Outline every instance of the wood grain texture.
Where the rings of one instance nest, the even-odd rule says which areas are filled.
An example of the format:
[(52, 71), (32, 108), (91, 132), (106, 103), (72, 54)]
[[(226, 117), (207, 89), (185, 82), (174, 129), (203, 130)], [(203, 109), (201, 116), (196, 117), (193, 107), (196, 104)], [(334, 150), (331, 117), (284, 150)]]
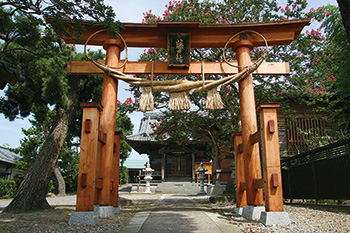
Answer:
[[(265, 205), (266, 211), (272, 212), (276, 212), (283, 211), (283, 195), (281, 174), (279, 142), (277, 120), (277, 112), (278, 104), (277, 106), (273, 104), (269, 106), (265, 104), (265, 105), (257, 107), (260, 115), (260, 125), (262, 133), (262, 138), (261, 142), (262, 148), (262, 155), (265, 185), (264, 189), (265, 193)], [(275, 132), (271, 132), (271, 127), (272, 121), (274, 125), (273, 127)]]
[[(95, 108), (89, 107), (83, 107), (83, 116), (81, 132), (80, 160), (79, 165), (78, 183), (77, 192), (77, 196), (76, 211), (93, 211), (94, 206), (95, 188), (96, 174), (97, 158), (98, 136), (98, 129), (99, 115), (100, 111), (97, 104)], [(89, 119), (91, 123), (90, 128), (90, 132), (88, 133), (85, 131), (86, 127), (85, 125)]]
[[(250, 75), (245, 78), (239, 82), (240, 111), (242, 132), (243, 150), (244, 161), (245, 167), (245, 181), (247, 185), (247, 204), (250, 205), (259, 206), (264, 204), (263, 195), (263, 189), (255, 189), (254, 186), (253, 180), (262, 178), (261, 173), (260, 159), (259, 150), (259, 145), (257, 144), (251, 145), (250, 140), (250, 135), (256, 133), (258, 128), (257, 125), (257, 121), (255, 104), (255, 100), (252, 75)], [(245, 46), (237, 46), (236, 44), (237, 50), (236, 49), (238, 64), (241, 66), (246, 66), (251, 64), (250, 53), (250, 49)]]
[[(101, 146), (99, 157), (98, 178), (103, 178), (103, 188), (97, 192), (96, 202), (100, 205), (111, 205), (110, 201), (111, 187), (112, 186), (111, 179), (113, 161), (114, 139), (115, 120), (116, 112), (116, 106), (118, 86), (118, 81), (112, 78), (107, 75), (104, 75), (102, 95), (102, 100), (101, 102), (104, 108), (101, 114), (100, 119), (100, 130), (106, 134), (106, 139), (105, 144)], [(106, 48), (106, 63), (111, 66), (117, 66), (119, 62), (121, 48), (120, 47), (120, 41), (113, 39), (104, 41), (104, 48)]]
[[(124, 29), (120, 28), (120, 33), (126, 42), (128, 47), (140, 47), (163, 48), (167, 48), (167, 37), (168, 33), (191, 33), (191, 48), (223, 48), (227, 41), (235, 34), (243, 30), (255, 30), (263, 35), (271, 46), (280, 45), (287, 45), (297, 37), (303, 28), (311, 22), (311, 19), (296, 20), (264, 23), (240, 24), (200, 24), (197, 22), (160, 22), (156, 24), (145, 24), (123, 23)], [(79, 38), (84, 44), (90, 35), (98, 30), (103, 29), (99, 24), (92, 25), (85, 24), (86, 29)], [(103, 45), (104, 41), (108, 40), (109, 34), (105, 32), (96, 35), (89, 42), (90, 45)], [(253, 42), (254, 46), (264, 46), (264, 41), (257, 35), (247, 33), (249, 39)], [(79, 43), (75, 39), (66, 36), (58, 32), (65, 42), (71, 44), (75, 44)], [(67, 25), (75, 23), (67, 21)], [(236, 42), (233, 39), (232, 43)]]
[(234, 137), (235, 155), (236, 177), (235, 175), (236, 183), (236, 189), (237, 207), (239, 208), (247, 206), (246, 184), (245, 179), (245, 170), (243, 154), (240, 150), (239, 148), (242, 143), (242, 134), (240, 133), (234, 133)]
[[(168, 68), (167, 62), (157, 61), (154, 64), (154, 74), (175, 74), (202, 75), (202, 62), (190, 62), (190, 66), (188, 69), (180, 68)], [(263, 62), (257, 70), (252, 75), (286, 75), (290, 73), (290, 68), (288, 62)], [(102, 70), (96, 67), (92, 62), (88, 61), (70, 61), (67, 65), (67, 72), (71, 74), (77, 75), (82, 74), (105, 74)], [(238, 68), (233, 67), (224, 62), (204, 62), (204, 66), (205, 74), (210, 75), (230, 75), (238, 73)], [(152, 62), (142, 61), (137, 62), (135, 61), (128, 61), (123, 68), (117, 69), (117, 70), (126, 74), (151, 74), (152, 70)], [(101, 64), (105, 64), (105, 60), (98, 60)], [(121, 60), (118, 66), (120, 66), (125, 62)], [(232, 61), (232, 64), (237, 65), (237, 61)]]

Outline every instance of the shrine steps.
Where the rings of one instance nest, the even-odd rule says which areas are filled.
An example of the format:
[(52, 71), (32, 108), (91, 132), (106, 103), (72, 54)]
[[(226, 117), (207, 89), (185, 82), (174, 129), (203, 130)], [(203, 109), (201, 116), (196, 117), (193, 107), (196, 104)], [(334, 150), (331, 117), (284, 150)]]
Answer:
[(167, 193), (186, 194), (197, 194), (199, 191), (199, 185), (198, 183), (184, 182), (164, 182), (159, 184), (158, 185), (156, 191), (158, 193)]

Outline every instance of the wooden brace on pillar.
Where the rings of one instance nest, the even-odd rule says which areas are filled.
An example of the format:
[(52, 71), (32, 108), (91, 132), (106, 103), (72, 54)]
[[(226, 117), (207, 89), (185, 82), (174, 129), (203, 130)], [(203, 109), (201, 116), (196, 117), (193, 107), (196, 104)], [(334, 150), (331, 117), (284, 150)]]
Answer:
[(76, 211), (93, 211), (94, 207), (95, 187), (96, 178), (97, 156), (98, 139), (99, 125), (99, 115), (102, 110), (102, 105), (98, 103), (81, 103), (80, 105), (83, 109), (83, 114), (81, 136), (80, 163), (79, 161), (78, 187), (77, 190), (77, 198)]
[(283, 197), (282, 182), (280, 161), (279, 140), (278, 134), (277, 115), (277, 110), (280, 105), (278, 104), (261, 104), (257, 109), (260, 115), (261, 136), (262, 150), (262, 154), (264, 179), (265, 201), (265, 205), (266, 211), (271, 212), (276, 212), (283, 211)]

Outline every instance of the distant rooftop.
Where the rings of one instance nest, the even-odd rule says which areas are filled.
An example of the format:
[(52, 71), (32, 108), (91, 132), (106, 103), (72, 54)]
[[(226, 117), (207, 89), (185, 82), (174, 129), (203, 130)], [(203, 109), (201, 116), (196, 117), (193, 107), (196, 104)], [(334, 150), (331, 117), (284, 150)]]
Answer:
[(19, 155), (13, 152), (12, 152), (7, 148), (0, 146), (0, 162), (10, 163), (11, 164), (15, 164), (14, 161), (17, 160), (21, 159), (22, 157)]
[(131, 168), (145, 168), (145, 163), (150, 161), (147, 159), (128, 159), (124, 162), (124, 166), (130, 169)]

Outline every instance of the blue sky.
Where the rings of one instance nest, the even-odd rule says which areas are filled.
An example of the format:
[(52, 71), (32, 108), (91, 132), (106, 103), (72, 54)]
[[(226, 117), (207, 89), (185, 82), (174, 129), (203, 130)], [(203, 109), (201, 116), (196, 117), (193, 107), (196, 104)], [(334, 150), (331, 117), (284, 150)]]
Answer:
[[(116, 12), (118, 19), (122, 22), (141, 23), (143, 15), (141, 14), (152, 9), (152, 13), (161, 16), (165, 9), (165, 5), (169, 3), (169, 0), (130, 0), (126, 1), (116, 0), (106, 0), (105, 3), (112, 6)], [(13, 122), (7, 121), (1, 113), (0, 116), (0, 145), (9, 144), (9, 146), (14, 148), (20, 146), (20, 139), (24, 136), (20, 128), (29, 128), (30, 124), (27, 119), (17, 119)], [(330, 4), (337, 5), (336, 0), (309, 0), (309, 4), (308, 8), (316, 8), (323, 5)], [(130, 93), (124, 90), (129, 87), (124, 82), (120, 81), (118, 95), (118, 99), (122, 102), (128, 97), (130, 97)], [(134, 125), (134, 132), (138, 131), (140, 119), (142, 117), (142, 113), (138, 112), (130, 115), (131, 118)], [(129, 49), (129, 60), (135, 61), (143, 51), (145, 49)], [(281, 6), (285, 6), (287, 1), (285, 0), (279, 2)], [(134, 152), (131, 157), (134, 158), (141, 158)], [(4, 95), (4, 91), (0, 91), (0, 96)]]

